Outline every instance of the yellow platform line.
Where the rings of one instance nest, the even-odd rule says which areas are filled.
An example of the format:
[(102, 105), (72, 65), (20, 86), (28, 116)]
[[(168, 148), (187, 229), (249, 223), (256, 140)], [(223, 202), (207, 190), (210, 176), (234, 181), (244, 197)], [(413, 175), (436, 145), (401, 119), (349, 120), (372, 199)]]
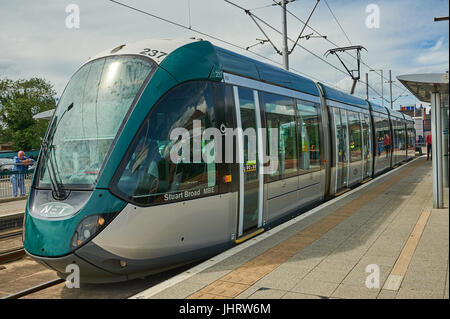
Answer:
[(415, 163), (394, 175), (380, 185), (369, 191), (362, 194), (357, 198), (349, 203), (339, 208), (332, 213), (287, 239), (241, 266), (203, 288), (188, 296), (187, 299), (228, 299), (236, 297), (290, 258), (318, 239), (331, 229), (355, 213), (361, 208), (376, 198), (400, 180), (408, 175), (424, 162), (420, 161)]
[(360, 183), (363, 184), (364, 184), (370, 181), (371, 179), (372, 181), (372, 178), (368, 178), (364, 180)]
[(243, 242), (263, 232), (264, 232), (264, 228), (260, 228), (256, 230), (255, 231), (244, 236), (235, 240), (235, 243), (238, 244)]
[(399, 289), (416, 248), (419, 242), (429, 217), (431, 213), (430, 211), (423, 211), (420, 216), (403, 249), (398, 259), (386, 281), (383, 289), (395, 291)]
[(334, 194), (335, 197), (337, 197), (344, 194), (345, 193), (351, 190), (350, 188), (347, 188), (339, 192)]

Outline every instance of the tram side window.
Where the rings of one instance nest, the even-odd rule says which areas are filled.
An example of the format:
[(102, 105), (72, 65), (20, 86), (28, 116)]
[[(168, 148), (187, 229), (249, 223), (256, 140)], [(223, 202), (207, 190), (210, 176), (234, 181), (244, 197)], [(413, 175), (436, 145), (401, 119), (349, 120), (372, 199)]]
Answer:
[(387, 118), (385, 118), (378, 116), (374, 116), (376, 125), (377, 143), (377, 154), (379, 157), (383, 155), (387, 155), (387, 153), (389, 153), (391, 145), (391, 139), (389, 129), (389, 122)]
[[(211, 85), (206, 82), (188, 82), (177, 87), (170, 92), (155, 105), (141, 126), (117, 174), (120, 178), (114, 188), (131, 201), (143, 205), (180, 200), (185, 200), (217, 192), (216, 181), (216, 167), (214, 159), (214, 139), (207, 141), (193, 137), (194, 129), (194, 121), (197, 121), (195, 125), (201, 124), (201, 130), (216, 126), (216, 122), (212, 99), (212, 92)], [(180, 129), (186, 133), (185, 138), (171, 139), (171, 132), (175, 129)], [(185, 159), (177, 163), (172, 160), (171, 155), (172, 151)], [(207, 152), (210, 160), (204, 162)]]
[(400, 127), (400, 144), (399, 148), (402, 150), (406, 150), (407, 149), (406, 144), (406, 140), (405, 123), (403, 121), (399, 121)]
[(388, 118), (384, 118), (382, 119), (383, 123), (383, 127), (384, 131), (383, 136), (383, 141), (384, 149), (387, 156), (392, 149), (392, 140), (389, 123), (389, 119)]
[(415, 135), (414, 124), (412, 123), (408, 123), (408, 148), (416, 149), (414, 148), (415, 144), (415, 139), (416, 139)]
[[(278, 170), (268, 175), (268, 180), (273, 181), (297, 175), (298, 159), (297, 152), (295, 111), (294, 100), (290, 98), (268, 93), (262, 93), (265, 107), (267, 134), (267, 150), (272, 151), (270, 143), (272, 135), (277, 133), (278, 137)], [(272, 156), (276, 154), (269, 154)]]
[(392, 126), (392, 149), (395, 154), (396, 149), (397, 151), (398, 145), (398, 128), (397, 121), (394, 119), (391, 120)]
[(300, 173), (305, 173), (313, 171), (320, 170), (320, 139), (319, 122), (318, 105), (311, 102), (301, 100), (297, 100), (298, 122), (298, 130), (300, 154), (299, 161)]
[(370, 136), (370, 122), (369, 115), (367, 114), (361, 114), (361, 117), (363, 129), (363, 142), (364, 140), (363, 146), (363, 150), (364, 158), (367, 159), (370, 155), (371, 143)]
[(358, 161), (362, 159), (361, 136), (361, 125), (358, 113), (350, 111), (348, 111), (348, 118), (350, 131), (349, 138), (350, 146), (349, 144), (350, 152), (350, 162)]
[(336, 163), (333, 164), (337, 167), (339, 162), (342, 162), (343, 152), (343, 141), (341, 125), (341, 120), (340, 111), (338, 108), (334, 107), (330, 107), (331, 112), (332, 110), (333, 117), (335, 137), (336, 149)]
[(375, 124), (376, 140), (376, 154), (377, 156), (381, 156), (382, 153), (384, 148), (383, 145), (383, 138), (382, 119), (378, 116), (373, 116)]

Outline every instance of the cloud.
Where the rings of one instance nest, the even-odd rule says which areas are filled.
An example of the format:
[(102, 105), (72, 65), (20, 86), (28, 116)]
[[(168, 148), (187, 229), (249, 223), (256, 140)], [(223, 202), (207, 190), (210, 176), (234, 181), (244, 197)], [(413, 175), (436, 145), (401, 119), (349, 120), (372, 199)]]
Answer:
[[(148, 38), (171, 38), (206, 37), (118, 5), (106, 0), (96, 1), (82, 0), (60, 1), (54, 0), (16, 1), (0, 1), (0, 41), (2, 48), (0, 55), (0, 77), (21, 78), (40, 76), (50, 80), (60, 95), (70, 77), (85, 60), (107, 48)], [(364, 62), (376, 69), (392, 70), (393, 76), (410, 73), (416, 70), (426, 69), (435, 72), (444, 72), (448, 67), (448, 58), (443, 52), (448, 51), (448, 37), (447, 24), (433, 22), (433, 17), (448, 11), (448, 1), (432, 0), (391, 1), (385, 0), (378, 1), (381, 21), (379, 29), (369, 29), (365, 26), (366, 6), (371, 1), (327, 0), (353, 44), (359, 44), (368, 49), (368, 53), (363, 53)], [(187, 26), (190, 18), (192, 27), (243, 47), (256, 43), (255, 39), (264, 37), (256, 25), (243, 11), (220, 0), (190, 0), (190, 14), (186, 0), (160, 1), (119, 0), (129, 5)], [(290, 56), (290, 66), (294, 69), (328, 83), (336, 85), (349, 93), (352, 81), (334, 56), (324, 57), (325, 52), (334, 46), (321, 38), (301, 39), (299, 43), (317, 56), (312, 55), (297, 46)], [(325, 4), (321, 0), (309, 23), (312, 27), (340, 46), (349, 44)], [(281, 10), (276, 5), (252, 11), (276, 28), (281, 29)], [(80, 6), (80, 29), (69, 29), (64, 25), (67, 14), (64, 9), (72, 2)], [(288, 4), (288, 9), (302, 20), (306, 20), (315, 2), (296, 1)], [(269, 43), (262, 46), (255, 46), (252, 50), (281, 63), (282, 59), (273, 49)], [(288, 34), (294, 40), (299, 34), (303, 24), (288, 14)], [(272, 0), (232, 0), (245, 8), (254, 8), (269, 4)], [(267, 63), (272, 63), (250, 53), (213, 40), (215, 44)], [(281, 49), (281, 36), (270, 28), (262, 26), (277, 47)], [(372, 87), (380, 93), (381, 87), (379, 76), (370, 71), (369, 80)], [(359, 82), (356, 88), (356, 95), (365, 96), (365, 86)], [(347, 65), (355, 64), (354, 58), (344, 55)], [(362, 64), (361, 74), (362, 78), (369, 68)], [(399, 87), (394, 86), (394, 97), (402, 92)], [(304, 34), (310, 34), (312, 30), (306, 29)], [(332, 67), (328, 63), (335, 65), (340, 71)]]
[(417, 63), (431, 65), (438, 65), (447, 62), (448, 64), (448, 44), (445, 48), (444, 45), (445, 40), (442, 36), (433, 46), (428, 49), (424, 50), (416, 59)]
[(10, 59), (0, 58), (0, 74), (4, 74), (8, 72), (14, 72), (14, 70), (17, 70), (16, 64), (14, 61)]
[(442, 46), (444, 42), (444, 37), (441, 37), (436, 43), (430, 50), (431, 51), (439, 51), (437, 50), (441, 49)]

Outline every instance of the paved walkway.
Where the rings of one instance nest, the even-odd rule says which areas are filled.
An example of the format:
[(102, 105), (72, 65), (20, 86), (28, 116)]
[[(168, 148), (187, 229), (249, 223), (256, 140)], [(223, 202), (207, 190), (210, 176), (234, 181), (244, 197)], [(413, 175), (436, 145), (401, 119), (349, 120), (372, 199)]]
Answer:
[[(432, 189), (431, 162), (422, 157), (399, 168), (388, 175), (384, 175), (361, 187), (235, 247), (171, 279), (138, 294), (134, 298), (292, 298), (296, 299), (323, 298), (449, 298), (449, 209), (432, 209)], [(448, 189), (445, 189), (445, 204), (448, 208)]]
[(0, 203), (0, 217), (2, 216), (11, 214), (16, 213), (22, 213), (25, 211), (25, 207), (27, 202), (27, 198), (22, 200), (10, 201), (8, 202)]

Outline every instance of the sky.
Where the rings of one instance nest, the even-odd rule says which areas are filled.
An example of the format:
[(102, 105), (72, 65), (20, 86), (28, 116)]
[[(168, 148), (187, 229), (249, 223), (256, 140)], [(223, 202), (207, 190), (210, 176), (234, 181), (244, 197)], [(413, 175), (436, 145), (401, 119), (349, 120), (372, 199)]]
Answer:
[[(57, 95), (61, 95), (72, 74), (90, 57), (104, 50), (123, 44), (151, 38), (158, 39), (200, 37), (217, 45), (270, 64), (279, 65), (248, 52), (124, 7), (107, 0), (73, 0), (69, 1), (53, 0), (16, 0), (12, 1), (0, 0), (0, 78), (21, 79), (40, 76), (53, 84)], [(368, 69), (383, 70), (384, 82), (388, 80), (388, 72), (392, 69), (392, 79), (399, 75), (418, 73), (443, 73), (449, 70), (449, 21), (434, 22), (435, 16), (449, 16), (449, 0), (392, 0), (388, 1), (362, 0), (320, 0), (308, 24), (338, 46), (361, 45), (368, 51), (362, 50), (361, 80), (365, 81), (365, 73), (369, 72), (370, 100), (381, 105), (381, 75)], [(244, 11), (222, 0), (117, 0), (123, 3), (203, 32), (242, 47), (247, 47), (257, 43), (264, 35)], [(322, 38), (300, 39), (299, 44), (305, 48), (295, 47), (289, 57), (290, 69), (339, 88), (346, 92), (350, 91), (352, 80), (335, 56), (324, 53), (335, 46)], [(247, 9), (276, 29), (281, 31), (281, 8), (273, 4), (273, 0), (229, 0)], [(295, 17), (306, 21), (317, 0), (296, 0), (286, 6), (295, 16), (288, 14), (288, 36), (293, 39), (297, 38), (303, 26)], [(418, 102), (398, 81), (394, 81), (393, 88), (394, 109)], [(257, 53), (278, 63), (283, 62), (270, 43), (251, 48)], [(79, 28), (67, 28), (66, 20), (72, 21), (73, 11), (65, 11), (71, 3), (79, 7)], [(261, 26), (278, 49), (281, 49), (281, 35), (266, 26)], [(344, 53), (343, 58), (349, 68), (355, 69), (356, 59)], [(355, 95), (365, 98), (365, 84), (358, 82)], [(389, 100), (389, 83), (384, 83), (384, 97)], [(314, 33), (306, 28), (302, 35)]]

